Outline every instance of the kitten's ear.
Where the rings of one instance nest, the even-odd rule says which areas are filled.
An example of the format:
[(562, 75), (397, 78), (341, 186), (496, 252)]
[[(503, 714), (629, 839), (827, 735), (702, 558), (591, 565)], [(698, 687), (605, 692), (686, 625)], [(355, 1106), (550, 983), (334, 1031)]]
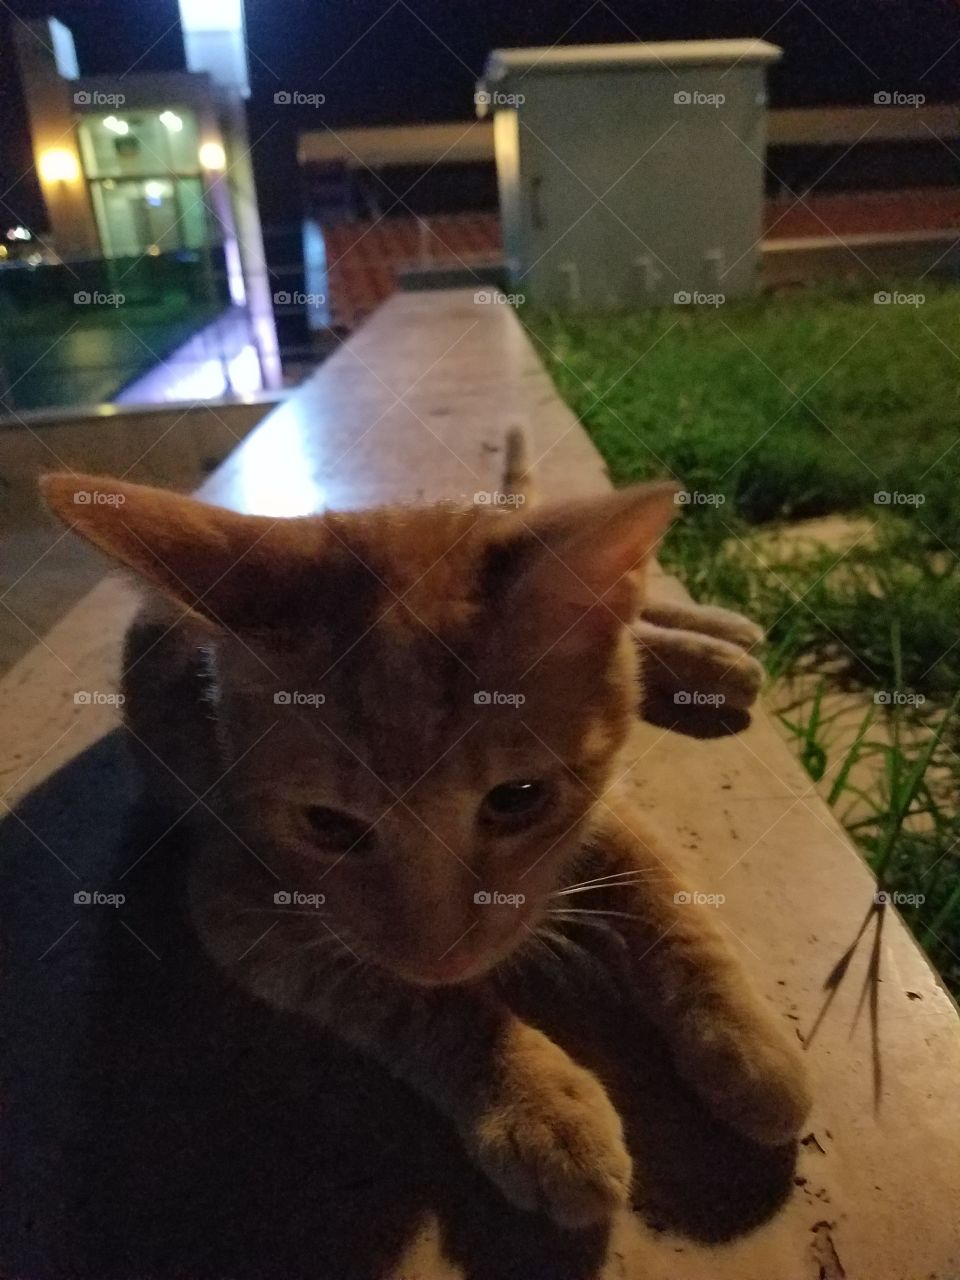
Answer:
[(535, 539), (528, 565), (516, 584), (514, 605), (527, 612), (538, 642), (573, 650), (595, 645), (605, 635), (615, 634), (620, 624), (631, 622), (639, 605), (639, 575), (677, 511), (675, 496), (679, 487), (671, 482), (635, 486), (612, 494), (536, 513), (526, 524)]
[[(171, 492), (103, 477), (52, 472), (39, 480), (43, 497), (57, 516), (101, 550), (174, 599), (213, 622), (232, 625), (259, 617), (282, 583), (285, 568), (292, 569), (288, 539), (272, 534), (275, 526), (291, 523), (260, 516), (242, 515)], [(274, 591), (268, 588), (272, 576)]]

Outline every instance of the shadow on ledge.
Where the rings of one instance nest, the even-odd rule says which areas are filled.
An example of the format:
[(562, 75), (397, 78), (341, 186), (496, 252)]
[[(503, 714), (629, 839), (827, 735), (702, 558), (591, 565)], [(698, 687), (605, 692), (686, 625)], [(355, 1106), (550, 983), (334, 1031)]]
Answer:
[[(181, 915), (185, 851), (176, 829), (165, 834), (138, 803), (118, 731), (104, 739), (30, 795), (0, 826), (5, 965), (1, 1012), (12, 1052), (3, 1068), (2, 1146), (6, 1185), (0, 1215), (0, 1273), (35, 1280), (209, 1277), (332, 1280), (381, 1280), (399, 1260), (423, 1223), (435, 1215), (444, 1250), (469, 1280), (584, 1280), (599, 1273), (607, 1245), (605, 1230), (565, 1234), (547, 1221), (512, 1209), (465, 1160), (450, 1127), (410, 1091), (306, 1022), (276, 1013), (234, 989), (208, 961)], [(763, 1152), (717, 1126), (677, 1084), (661, 1046), (612, 996), (570, 984), (562, 1007), (544, 1016), (553, 999), (532, 980), (514, 995), (581, 1060), (598, 1063), (626, 1119), (642, 1194), (638, 1207), (652, 1228), (684, 1232), (702, 1240), (727, 1240), (772, 1214), (790, 1190), (794, 1154)], [(121, 905), (74, 902), (83, 890), (125, 895)]]
[(745, 731), (751, 723), (751, 716), (748, 710), (732, 706), (709, 704), (682, 704), (656, 690), (648, 690), (642, 708), (642, 719), (656, 727), (669, 730), (686, 736), (704, 740), (735, 735)]

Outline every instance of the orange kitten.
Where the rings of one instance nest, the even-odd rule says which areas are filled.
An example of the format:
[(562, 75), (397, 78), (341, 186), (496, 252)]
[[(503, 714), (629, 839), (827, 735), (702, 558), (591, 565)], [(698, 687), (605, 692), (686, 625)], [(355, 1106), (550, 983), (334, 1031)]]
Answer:
[[(703, 913), (675, 902), (678, 890), (641, 818), (609, 784), (638, 702), (637, 655), (628, 625), (641, 607), (642, 568), (675, 510), (672, 485), (653, 485), (522, 515), (445, 506), (389, 509), (283, 520), (232, 513), (166, 492), (104, 479), (52, 474), (42, 486), (54, 511), (156, 589), (128, 637), (125, 686), (129, 732), (157, 796), (196, 827), (191, 906), (201, 935), (216, 959), (263, 999), (317, 1020), (409, 1082), (453, 1120), (470, 1155), (512, 1201), (572, 1226), (597, 1220), (628, 1200), (632, 1172), (619, 1118), (599, 1081), (510, 1009), (500, 994), (498, 967), (521, 955), (556, 909), (558, 890), (588, 878), (598, 900), (614, 885), (632, 995), (664, 1031), (679, 1071), (717, 1115), (765, 1144), (790, 1142), (809, 1108), (797, 1051), (768, 1016)], [(78, 488), (114, 495), (110, 503), (74, 505)]]

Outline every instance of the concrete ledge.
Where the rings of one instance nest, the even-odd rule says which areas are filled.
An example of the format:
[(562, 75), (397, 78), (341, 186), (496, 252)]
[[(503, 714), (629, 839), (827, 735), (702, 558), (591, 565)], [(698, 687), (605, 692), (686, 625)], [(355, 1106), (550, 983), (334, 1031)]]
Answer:
[(808, 285), (816, 281), (871, 277), (878, 287), (889, 281), (924, 276), (936, 270), (939, 274), (954, 273), (960, 260), (960, 231), (943, 229), (926, 231), (789, 237), (764, 240), (761, 246), (761, 278), (764, 286)]
[[(484, 1240), (453, 1228), (438, 1180), (415, 1239), (388, 1264), (348, 1274), (433, 1280), (462, 1275), (668, 1280), (951, 1280), (960, 1275), (960, 1244), (954, 1215), (960, 1200), (957, 1083), (960, 1079), (960, 1024), (955, 1007), (894, 912), (887, 911), (876, 945), (880, 982), (868, 983), (872, 936), (863, 939), (807, 1050), (816, 1101), (789, 1198), (762, 1226), (749, 1219), (710, 1246), (625, 1213), (593, 1251), (570, 1238), (558, 1243), (504, 1213)], [(235, 508), (280, 514), (401, 499), (459, 499), (497, 485), (505, 429), (524, 424), (533, 439), (540, 492), (560, 497), (596, 491), (608, 483), (594, 447), (555, 391), (514, 314), (506, 307), (473, 305), (471, 291), (396, 295), (307, 383), (253, 431), (200, 490), (202, 497)], [(742, 735), (703, 743), (638, 724), (629, 750), (637, 800), (674, 839), (678, 858), (695, 887), (727, 897), (717, 916), (761, 991), (802, 1040), (808, 1039), (827, 1002), (824, 984), (856, 936), (875, 889), (870, 874), (763, 713)], [(73, 704), (74, 690), (115, 688), (120, 638), (132, 606), (128, 590), (111, 580), (94, 589), (0, 684), (0, 715), (9, 727), (1, 784), (22, 818), (7, 817), (0, 830), (6, 842), (27, 840), (22, 823), (46, 833), (30, 806), (78, 769), (84, 752), (97, 758), (99, 787), (112, 787), (125, 805), (129, 789), (121, 779), (104, 783), (103, 736), (117, 721), (112, 707)], [(46, 868), (64, 894), (73, 883), (57, 860), (85, 871), (84, 858), (100, 866), (126, 836), (104, 821), (96, 833), (97, 847), (63, 824), (30, 851), (29, 866)], [(352, 1244), (351, 1264), (382, 1228), (388, 1206), (386, 1173), (371, 1171), (364, 1243)], [(31, 955), (16, 960), (40, 1008), (51, 1007), (56, 995), (35, 976), (41, 938), (57, 941), (52, 919), (38, 924)], [(723, 1202), (740, 1171), (699, 1185), (704, 1200)], [(67, 983), (76, 955), (67, 944), (44, 961)], [(283, 1203), (268, 1208), (270, 1238), (284, 1235)], [(357, 1192), (339, 1190), (321, 1214), (336, 1217)], [(653, 1141), (652, 1162), (669, 1162), (671, 1138)], [(477, 1260), (498, 1247), (507, 1252), (498, 1270)], [(161, 960), (167, 936), (146, 937)], [(486, 1212), (464, 1191), (463, 1212)], [(271, 1087), (284, 1092), (281, 1060)], [(413, 1146), (402, 1158), (419, 1169)], [(666, 579), (661, 590), (682, 590)]]
[(189, 491), (261, 420), (271, 407), (271, 401), (259, 398), (228, 403), (198, 403), (143, 406), (105, 405), (71, 410), (43, 411), (0, 420), (0, 501), (5, 529), (37, 523), (42, 510), (35, 479), (41, 470), (69, 469), (120, 476), (127, 473), (132, 481), (159, 485)]

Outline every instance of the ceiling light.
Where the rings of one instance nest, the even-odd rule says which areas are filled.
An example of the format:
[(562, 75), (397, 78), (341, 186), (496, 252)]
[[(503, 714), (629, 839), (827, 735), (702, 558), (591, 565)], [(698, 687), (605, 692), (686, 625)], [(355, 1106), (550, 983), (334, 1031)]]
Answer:
[(226, 157), (222, 145), (216, 142), (205, 142), (199, 149), (198, 155), (202, 167), (208, 170), (220, 171), (224, 169), (226, 164)]

